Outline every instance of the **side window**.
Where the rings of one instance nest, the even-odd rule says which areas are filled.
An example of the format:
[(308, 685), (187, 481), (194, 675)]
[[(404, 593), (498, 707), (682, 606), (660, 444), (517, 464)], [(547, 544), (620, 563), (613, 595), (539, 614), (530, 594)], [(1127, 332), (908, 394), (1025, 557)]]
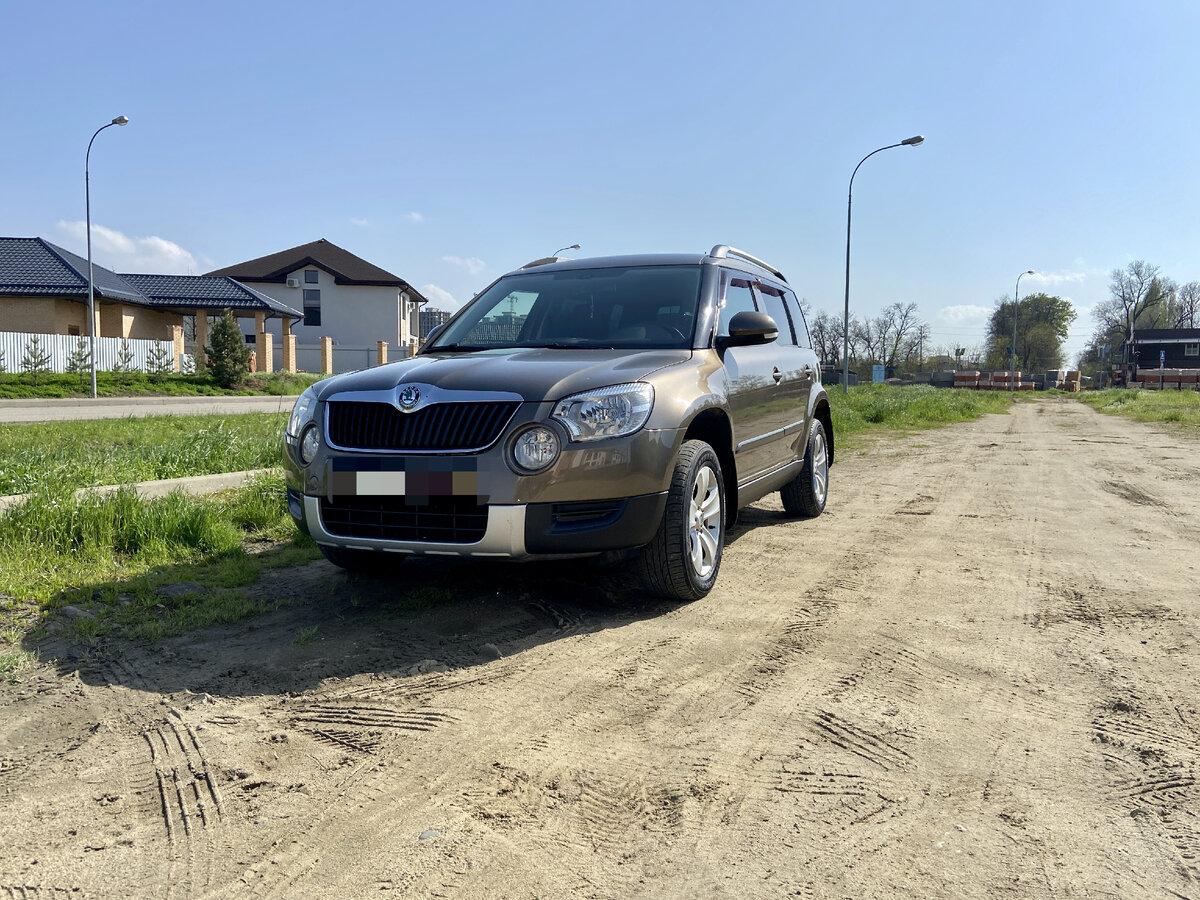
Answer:
[(802, 308), (794, 293), (789, 290), (784, 292), (784, 300), (792, 316), (793, 327), (795, 331), (797, 345), (806, 348), (812, 348), (811, 337), (808, 331)]
[(758, 283), (756, 286), (763, 302), (764, 311), (774, 319), (780, 334), (779, 343), (796, 345), (796, 334), (791, 313), (784, 301), (784, 296), (782, 291), (770, 285)]
[(728, 323), (738, 312), (747, 311), (753, 312), (758, 310), (755, 303), (750, 281), (743, 278), (730, 278), (725, 287), (725, 294), (720, 311), (720, 323), (718, 335), (729, 336)]

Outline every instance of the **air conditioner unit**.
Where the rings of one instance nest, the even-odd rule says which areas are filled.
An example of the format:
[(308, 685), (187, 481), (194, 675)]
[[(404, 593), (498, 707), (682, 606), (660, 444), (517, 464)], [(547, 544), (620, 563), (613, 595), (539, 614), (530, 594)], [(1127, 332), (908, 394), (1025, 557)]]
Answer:
[(287, 287), (292, 288), (299, 288), (301, 283), (299, 278), (293, 277), (288, 277), (286, 280)]

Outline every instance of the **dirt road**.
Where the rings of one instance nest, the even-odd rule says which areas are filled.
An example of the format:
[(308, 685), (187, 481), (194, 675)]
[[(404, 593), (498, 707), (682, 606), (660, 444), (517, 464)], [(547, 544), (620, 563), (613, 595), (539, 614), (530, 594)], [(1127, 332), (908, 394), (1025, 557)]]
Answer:
[(1200, 442), (1103, 416), (1069, 400), (1041, 400), (1011, 412), (838, 458), (827, 515), (813, 522), (788, 521), (775, 501), (747, 510), (727, 552), (717, 589), (703, 601), (681, 607), (606, 592), (602, 574), (584, 565), (520, 566), (404, 565), (401, 576), (427, 588), (402, 602), (386, 584), (352, 581), (324, 563), (273, 575), (254, 590), (299, 601), (240, 627), (194, 635), (104, 662), (46, 662), (20, 685), (0, 687), (0, 898), (117, 897), (778, 898), (783, 897), (1200, 898)]

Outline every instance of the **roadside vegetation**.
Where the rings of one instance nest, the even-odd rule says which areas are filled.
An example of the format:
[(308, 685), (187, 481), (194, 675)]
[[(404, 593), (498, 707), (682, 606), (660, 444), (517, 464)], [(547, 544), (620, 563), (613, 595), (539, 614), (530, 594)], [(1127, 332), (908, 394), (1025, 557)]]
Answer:
[(33, 492), (49, 488), (69, 490), (87, 487), (268, 468), (281, 464), (281, 436), (293, 404), (284, 399), (279, 413), (246, 413), (234, 415), (166, 416), (27, 424), (0, 425), (0, 496)]
[[(326, 376), (308, 373), (279, 373), (246, 375), (230, 388), (222, 387), (215, 377), (206, 375), (164, 375), (129, 372), (117, 373), (102, 371), (97, 373), (97, 394), (102, 397), (115, 397), (145, 395), (171, 396), (295, 395)], [(71, 374), (42, 374), (37, 378), (27, 373), (0, 373), (0, 399), (53, 399), (90, 397), (90, 371)]]
[(1103, 413), (1119, 416), (1140, 422), (1169, 423), (1192, 427), (1200, 426), (1200, 392), (1187, 390), (1150, 391), (1139, 389), (1108, 389), (1099, 391), (1086, 391), (1072, 396)]
[[(89, 495), (77, 501), (67, 490), (45, 490), (0, 516), (0, 634), (22, 633), (61, 611), (60, 626), (69, 628), (71, 641), (88, 649), (108, 636), (150, 641), (210, 624), (235, 622), (262, 610), (241, 589), (257, 582), (264, 568), (307, 562), (320, 556), (313, 542), (297, 532), (286, 511), (282, 477), (261, 475), (241, 489), (199, 499), (178, 493), (144, 501), (127, 488), (112, 496)], [(0, 644), (0, 677), (20, 664), (20, 654)]]
[(985, 414), (1006, 412), (1014, 401), (1012, 395), (1004, 392), (940, 389), (928, 385), (898, 386), (868, 384), (851, 387), (845, 396), (837, 385), (828, 386), (836, 447), (843, 448), (855, 445), (856, 440), (873, 432), (889, 430), (910, 431), (940, 427), (977, 418)]

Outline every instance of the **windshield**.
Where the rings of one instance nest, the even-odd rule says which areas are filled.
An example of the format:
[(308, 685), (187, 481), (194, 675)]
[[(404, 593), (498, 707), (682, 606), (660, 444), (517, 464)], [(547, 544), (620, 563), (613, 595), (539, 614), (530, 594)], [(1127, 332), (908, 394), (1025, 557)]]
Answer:
[(653, 266), (649, 267), (611, 267), (550, 272), (523, 272), (504, 277), (477, 298), (428, 345), (427, 350), (467, 350), (520, 347), (690, 349), (700, 291), (701, 271), (700, 266)]

